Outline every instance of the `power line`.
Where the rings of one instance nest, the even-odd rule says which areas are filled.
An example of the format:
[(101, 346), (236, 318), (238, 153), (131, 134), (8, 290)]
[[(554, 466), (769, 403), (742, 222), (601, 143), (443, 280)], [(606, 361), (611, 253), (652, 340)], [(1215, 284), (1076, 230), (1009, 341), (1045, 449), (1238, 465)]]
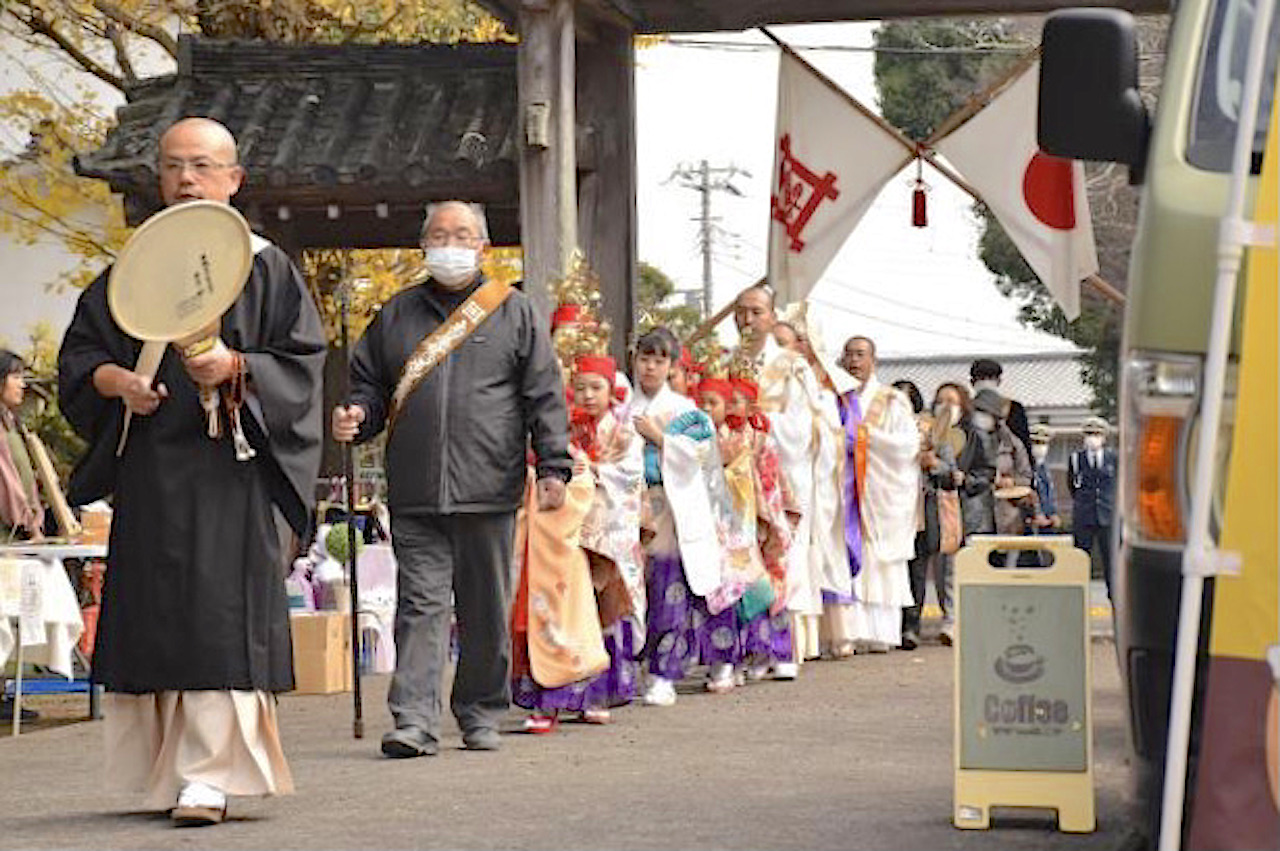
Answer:
[[(826, 273), (818, 283), (829, 282), (838, 285), (842, 290), (847, 290), (885, 302), (894, 306), (912, 310), (952, 321), (957, 321), (980, 328), (988, 328), (999, 331), (1008, 331), (1008, 326), (1001, 323), (989, 322), (962, 316), (955, 315), (884, 295), (877, 291), (855, 285), (841, 278)], [(743, 239), (744, 244), (763, 255), (763, 250), (752, 241)], [(747, 274), (745, 270), (737, 269), (740, 273)]]
[[(1025, 53), (1033, 46), (1027, 45), (998, 45), (962, 47), (933, 47), (923, 48), (847, 45), (809, 45), (791, 44), (792, 49), (799, 51), (812, 51), (862, 53), (878, 53), (900, 55), (934, 56), (969, 55), (996, 55), (1005, 54), (1015, 56)], [(771, 44), (729, 41), (725, 40), (672, 38), (665, 43), (679, 47), (718, 50), (728, 52), (754, 52), (777, 51), (777, 47)]]
[[(810, 295), (805, 299), (810, 302), (827, 306), (846, 314), (904, 329), (928, 334), (932, 336), (941, 336), (963, 341), (981, 343), (988, 346), (993, 345), (993, 341), (988, 337), (981, 338), (942, 329), (938, 327), (926, 327), (864, 311), (855, 309), (835, 301)], [(747, 271), (718, 259), (716, 262), (740, 274), (751, 275)], [(997, 327), (999, 331), (1006, 332), (1011, 329), (1004, 327)]]
[(703, 290), (703, 317), (710, 317), (712, 310), (712, 262), (716, 232), (726, 237), (731, 234), (716, 224), (717, 219), (711, 217), (711, 192), (724, 191), (740, 197), (744, 194), (731, 181), (738, 175), (750, 178), (749, 172), (733, 164), (722, 167), (711, 167), (705, 158), (696, 165), (680, 164), (664, 183), (678, 181), (680, 186), (699, 192), (701, 196), (700, 215), (696, 220), (700, 223), (699, 238), (703, 264), (702, 286)]

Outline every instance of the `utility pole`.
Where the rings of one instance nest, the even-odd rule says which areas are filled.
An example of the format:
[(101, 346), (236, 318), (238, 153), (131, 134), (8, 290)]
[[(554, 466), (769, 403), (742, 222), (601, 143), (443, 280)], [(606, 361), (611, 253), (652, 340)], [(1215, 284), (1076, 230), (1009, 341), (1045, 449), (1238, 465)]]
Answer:
[(730, 182), (737, 175), (751, 177), (749, 172), (733, 164), (722, 167), (712, 167), (705, 158), (696, 165), (682, 164), (676, 168), (666, 182), (679, 181), (680, 186), (700, 192), (700, 216), (694, 220), (699, 222), (699, 242), (702, 255), (702, 314), (704, 319), (710, 316), (714, 308), (712, 302), (712, 263), (714, 247), (718, 226), (714, 223), (719, 220), (711, 215), (711, 197), (713, 191), (724, 191), (740, 197), (744, 194)]

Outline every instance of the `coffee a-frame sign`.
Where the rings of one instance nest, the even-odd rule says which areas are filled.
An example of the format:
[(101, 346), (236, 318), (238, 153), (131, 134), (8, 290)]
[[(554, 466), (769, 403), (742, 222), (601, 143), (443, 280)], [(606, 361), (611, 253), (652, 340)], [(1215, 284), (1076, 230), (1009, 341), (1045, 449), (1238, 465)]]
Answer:
[[(1089, 612), (1090, 561), (1086, 553), (1073, 547), (1070, 536), (1015, 537), (975, 536), (956, 556), (957, 651), (955, 655), (954, 825), (963, 829), (989, 828), (992, 807), (1050, 808), (1057, 810), (1060, 831), (1087, 832), (1095, 830)], [(1031, 554), (1046, 554), (1049, 567), (997, 567), (992, 563), (1026, 562)]]

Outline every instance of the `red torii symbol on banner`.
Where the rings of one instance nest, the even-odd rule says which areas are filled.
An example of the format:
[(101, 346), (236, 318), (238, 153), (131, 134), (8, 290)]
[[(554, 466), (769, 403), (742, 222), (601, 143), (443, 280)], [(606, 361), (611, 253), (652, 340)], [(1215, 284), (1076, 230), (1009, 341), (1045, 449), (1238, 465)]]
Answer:
[(797, 252), (802, 251), (805, 245), (801, 235), (815, 211), (824, 201), (837, 199), (840, 193), (836, 187), (837, 175), (828, 171), (821, 178), (792, 155), (790, 134), (784, 134), (779, 141), (782, 158), (779, 171), (777, 192), (771, 199), (772, 218), (783, 224), (790, 239), (789, 250)]

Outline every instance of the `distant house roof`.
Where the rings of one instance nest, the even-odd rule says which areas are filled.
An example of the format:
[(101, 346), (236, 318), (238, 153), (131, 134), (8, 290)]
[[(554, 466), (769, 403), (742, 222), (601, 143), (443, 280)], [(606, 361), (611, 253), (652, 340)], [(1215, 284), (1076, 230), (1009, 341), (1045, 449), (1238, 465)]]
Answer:
[[(990, 355), (1003, 367), (1000, 389), (1002, 394), (1020, 402), (1028, 409), (1078, 409), (1083, 412), (1091, 406), (1092, 390), (1084, 382), (1080, 371), (1079, 352)], [(969, 388), (969, 367), (980, 355), (960, 356), (922, 356), (879, 359), (877, 366), (878, 378), (887, 383), (907, 379), (915, 383), (928, 403), (941, 383), (953, 382)]]
[(107, 180), (114, 191), (126, 194), (128, 219), (135, 223), (159, 207), (156, 166), (158, 137), (174, 119), (199, 114), (222, 121), (236, 137), (249, 180), (234, 202), (243, 209), (258, 207), (263, 217), (292, 222), (305, 246), (415, 246), (425, 200), (462, 196), (488, 204), (494, 243), (518, 244), (518, 206), (516, 46), (512, 44), (306, 45), (183, 38), (176, 73), (144, 81), (128, 92), (128, 102), (117, 111), (118, 122), (100, 149), (77, 159), (78, 173)]

